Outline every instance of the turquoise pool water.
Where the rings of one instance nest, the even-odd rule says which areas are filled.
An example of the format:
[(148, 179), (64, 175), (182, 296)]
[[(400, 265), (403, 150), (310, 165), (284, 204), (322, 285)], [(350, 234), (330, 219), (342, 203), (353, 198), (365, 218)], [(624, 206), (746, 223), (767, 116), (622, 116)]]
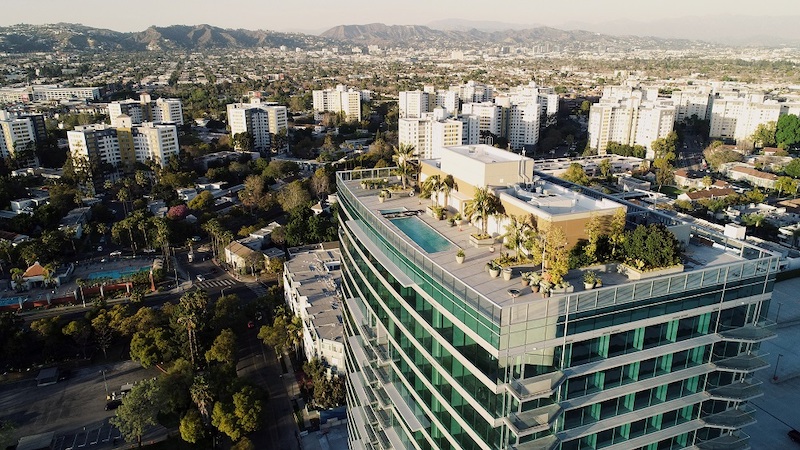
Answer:
[(413, 241), (428, 253), (435, 253), (447, 250), (453, 247), (452, 243), (418, 217), (413, 216), (401, 218), (389, 220), (395, 225)]
[(383, 209), (379, 210), (379, 213), (383, 215), (394, 213), (397, 213), (409, 211), (405, 207), (401, 207), (399, 208), (387, 209)]
[(27, 297), (22, 296), (18, 296), (16, 297), (9, 297), (0, 299), (0, 306), (19, 305), (21, 299), (23, 303), (26, 301)]
[(115, 280), (131, 275), (141, 272), (146, 272), (150, 270), (151, 266), (144, 266), (137, 268), (132, 268), (120, 270), (111, 270), (91, 273), (86, 277), (90, 280), (100, 279), (105, 278)]

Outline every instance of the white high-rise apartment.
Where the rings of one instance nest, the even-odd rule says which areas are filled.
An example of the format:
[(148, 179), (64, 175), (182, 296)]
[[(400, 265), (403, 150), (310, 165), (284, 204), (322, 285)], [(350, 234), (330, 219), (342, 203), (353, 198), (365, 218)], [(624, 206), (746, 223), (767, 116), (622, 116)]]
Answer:
[(99, 162), (107, 163), (115, 167), (130, 170), (135, 162), (145, 163), (149, 161), (155, 161), (161, 167), (165, 167), (172, 156), (177, 156), (179, 152), (177, 129), (175, 124), (155, 123), (146, 123), (133, 126), (129, 120), (120, 127), (112, 127), (102, 124), (80, 126), (67, 133), (71, 157), (82, 164), (96, 158)]
[(480, 143), (480, 117), (473, 114), (461, 114), (456, 119), (462, 123), (462, 138), (461, 145), (472, 145)]
[(449, 118), (444, 108), (436, 108), (433, 113), (427, 113), (421, 118), (413, 118), (399, 119), (398, 136), (399, 145), (413, 145), (420, 159), (429, 159), (436, 158), (441, 147), (461, 145), (463, 138), (463, 123), (459, 120)]
[(702, 120), (708, 120), (710, 116), (712, 103), (711, 98), (711, 90), (710, 86), (686, 86), (681, 89), (672, 91), (671, 98), (676, 110), (675, 116), (676, 122), (683, 122), (694, 116)]
[(499, 105), (491, 102), (483, 102), (481, 103), (464, 103), (462, 106), (462, 113), (477, 116), (479, 121), (479, 131), (492, 133), (494, 136), (499, 137), (505, 135), (502, 125), (503, 108)]
[(431, 96), (435, 97), (435, 94), (431, 94), (427, 92), (417, 90), (415, 91), (401, 91), (399, 94), (399, 118), (418, 118), (430, 111), (430, 102), (429, 100)]
[(356, 121), (361, 119), (361, 103), (364, 93), (338, 84), (335, 89), (316, 90), (312, 91), (313, 109), (318, 112), (324, 112), (343, 113), (347, 121)]
[(609, 142), (614, 142), (625, 145), (641, 145), (649, 150), (654, 140), (665, 137), (674, 129), (675, 108), (669, 100), (657, 98), (657, 89), (650, 89), (646, 90), (634, 89), (628, 86), (611, 86), (604, 89), (604, 95), (597, 104), (591, 106), (589, 121), (589, 145), (601, 155), (605, 154)]
[(249, 133), (253, 139), (253, 151), (269, 151), (271, 148), (272, 136), (288, 128), (287, 107), (275, 104), (261, 103), (260, 99), (255, 98), (249, 103), (236, 103), (227, 105), (227, 117), (232, 136), (242, 133)]
[(534, 101), (527, 103), (512, 104), (509, 111), (508, 139), (509, 145), (512, 149), (517, 149), (522, 150), (534, 145), (538, 142), (539, 137), (541, 110), (540, 106), (537, 102)]
[(742, 94), (735, 92), (729, 93), (718, 93), (712, 100), (710, 119), (710, 137), (717, 138), (741, 140), (750, 138), (760, 124), (765, 124), (771, 121), (778, 121), (783, 111), (787, 111), (791, 108), (786, 103), (779, 103), (774, 100), (765, 100), (763, 95), (747, 94)]
[(18, 159), (18, 163), (27, 167), (38, 167), (38, 159), (35, 152), (36, 136), (36, 131), (33, 119), (29, 117), (20, 117), (15, 114), (0, 110), (0, 157), (5, 158), (14, 158)]
[(174, 123), (179, 126), (184, 124), (181, 99), (166, 99), (160, 98), (155, 101), (151, 100), (150, 94), (140, 94), (140, 100), (127, 99), (129, 100), (111, 102), (108, 106), (109, 115), (112, 127), (118, 127), (123, 125), (125, 116), (129, 117), (132, 124), (136, 125), (147, 122), (168, 123)]
[(464, 103), (474, 103), (491, 102), (494, 97), (494, 86), (484, 84), (471, 80), (466, 83), (461, 85), (451, 85), (449, 89), (450, 91), (457, 92), (460, 100)]

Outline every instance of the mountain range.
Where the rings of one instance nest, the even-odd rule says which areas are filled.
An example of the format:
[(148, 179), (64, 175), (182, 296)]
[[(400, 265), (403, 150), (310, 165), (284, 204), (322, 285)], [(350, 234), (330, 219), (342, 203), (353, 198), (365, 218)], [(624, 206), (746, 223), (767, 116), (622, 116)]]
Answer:
[[(260, 30), (225, 29), (209, 25), (176, 25), (164, 27), (152, 26), (141, 32), (123, 32), (65, 23), (42, 25), (14, 25), (0, 28), (0, 52), (18, 53), (60, 51), (123, 51), (233, 49), (286, 46), (292, 48), (316, 49), (335, 45), (374, 45), (399, 48), (426, 47), (471, 48), (494, 47), (529, 47), (538, 46), (554, 49), (581, 51), (648, 49), (676, 50), (714, 47), (720, 44), (710, 44), (715, 29), (720, 34), (720, 28), (701, 29), (699, 23), (688, 20), (660, 21), (666, 25), (660, 29), (655, 23), (641, 24), (616, 22), (605, 24), (564, 24), (568, 30), (542, 26), (486, 21), (470, 21), (449, 19), (435, 22), (433, 26), (369, 24), (336, 26), (318, 35)], [(725, 26), (732, 31), (745, 29), (762, 36), (763, 45), (790, 45), (796, 41), (800, 46), (800, 30), (788, 27), (791, 17), (776, 19), (775, 24), (787, 24), (778, 40), (763, 26), (756, 24), (749, 28), (743, 27), (739, 19), (730, 19)], [(692, 34), (678, 30), (681, 24), (697, 36), (696, 40), (683, 39), (678, 37)], [(747, 33), (739, 33), (740, 43), (745, 44)], [(648, 36), (647, 31), (662, 33), (661, 37)]]
[(0, 52), (9, 52), (13, 53), (76, 50), (117, 51), (225, 49), (286, 46), (308, 48), (313, 46), (331, 44), (318, 36), (293, 33), (285, 33), (261, 30), (225, 29), (208, 25), (176, 25), (165, 27), (152, 26), (141, 32), (127, 33), (90, 27), (78, 24), (60, 23), (44, 25), (29, 25), (23, 24), (0, 28)]

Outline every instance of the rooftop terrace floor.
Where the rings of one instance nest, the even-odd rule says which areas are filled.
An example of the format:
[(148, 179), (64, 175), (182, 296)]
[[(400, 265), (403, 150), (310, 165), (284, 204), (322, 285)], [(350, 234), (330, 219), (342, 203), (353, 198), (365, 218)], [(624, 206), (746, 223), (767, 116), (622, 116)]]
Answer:
[[(512, 253), (498, 241), (494, 246), (495, 251), (491, 252), (487, 247), (476, 248), (468, 241), (471, 234), (480, 233), (480, 229), (474, 225), (450, 226), (447, 220), (436, 220), (424, 213), (430, 201), (416, 196), (412, 197), (395, 195), (381, 203), (378, 196), (380, 190), (375, 189), (369, 190), (362, 189), (357, 180), (346, 182), (352, 191), (366, 207), (382, 218), (379, 210), (393, 210), (404, 208), (410, 211), (422, 211), (417, 216), (426, 223), (465, 252), (465, 260), (461, 265), (456, 262), (456, 248), (434, 253), (427, 253), (417, 244), (386, 218), (381, 219), (389, 228), (394, 230), (402, 237), (444, 269), (502, 307), (513, 304), (541, 298), (541, 294), (533, 292), (531, 288), (521, 286), (520, 272), (542, 270), (539, 265), (525, 264), (514, 267), (512, 279), (507, 281), (500, 277), (492, 279), (486, 270), (486, 263), (500, 256), (502, 252)], [(708, 268), (712, 266), (744, 261), (739, 255), (714, 246), (691, 243), (685, 251), (685, 272)], [(625, 275), (601, 269), (604, 288), (633, 282)], [(582, 270), (569, 271), (565, 279), (573, 285), (575, 293), (584, 290)], [(488, 232), (496, 236), (501, 234), (505, 231), (490, 228)], [(508, 289), (519, 289), (519, 295), (513, 299)]]

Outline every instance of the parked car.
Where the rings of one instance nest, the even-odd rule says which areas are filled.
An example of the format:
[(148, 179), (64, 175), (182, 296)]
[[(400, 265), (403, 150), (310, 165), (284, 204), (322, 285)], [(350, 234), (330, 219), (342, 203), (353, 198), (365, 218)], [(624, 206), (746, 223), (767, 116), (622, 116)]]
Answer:
[(110, 410), (114, 410), (118, 408), (122, 403), (122, 399), (113, 399), (115, 400), (111, 400), (106, 403), (105, 408), (106, 411)]

